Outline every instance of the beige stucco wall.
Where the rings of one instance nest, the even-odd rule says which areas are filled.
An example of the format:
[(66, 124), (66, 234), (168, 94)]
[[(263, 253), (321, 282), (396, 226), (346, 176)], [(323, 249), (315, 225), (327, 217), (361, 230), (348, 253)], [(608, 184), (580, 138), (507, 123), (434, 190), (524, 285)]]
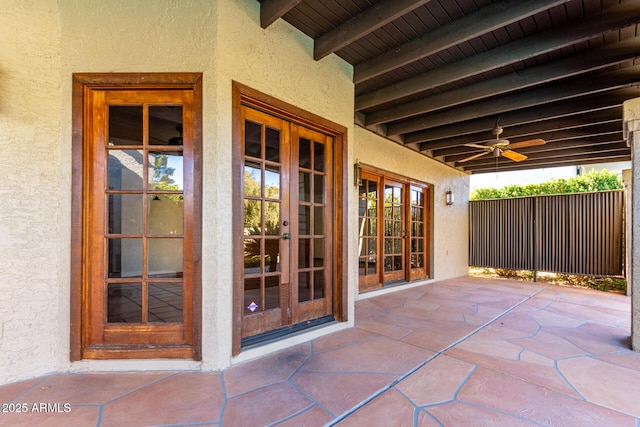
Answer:
[[(433, 240), (433, 280), (439, 280), (468, 275), (468, 220), (469, 176), (450, 167), (407, 149), (394, 142), (389, 141), (365, 129), (357, 127), (355, 131), (354, 144), (354, 158), (364, 164), (434, 185)], [(453, 206), (447, 206), (445, 202), (445, 192), (450, 189), (456, 198)], [(371, 292), (371, 295), (380, 294)], [(365, 294), (360, 297), (369, 296)]]

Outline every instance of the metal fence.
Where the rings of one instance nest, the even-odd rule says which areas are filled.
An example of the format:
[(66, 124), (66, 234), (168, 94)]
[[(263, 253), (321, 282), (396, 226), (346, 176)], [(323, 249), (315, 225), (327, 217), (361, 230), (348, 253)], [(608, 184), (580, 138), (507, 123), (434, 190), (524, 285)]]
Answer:
[(554, 195), (475, 201), (470, 202), (469, 218), (470, 224), (470, 241), (469, 262), (471, 266), (518, 270), (544, 271), (580, 275), (607, 276), (618, 276), (623, 274), (624, 190), (613, 191)]

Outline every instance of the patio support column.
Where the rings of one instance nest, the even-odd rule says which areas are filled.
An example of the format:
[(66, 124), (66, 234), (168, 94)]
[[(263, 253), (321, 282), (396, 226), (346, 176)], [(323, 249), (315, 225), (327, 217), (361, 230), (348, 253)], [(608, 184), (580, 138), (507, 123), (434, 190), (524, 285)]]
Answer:
[(632, 156), (631, 185), (631, 218), (627, 218), (631, 226), (631, 238), (629, 242), (631, 253), (627, 286), (631, 288), (631, 345), (633, 350), (640, 351), (640, 97), (624, 102), (623, 107), (624, 132), (628, 143), (631, 147)]

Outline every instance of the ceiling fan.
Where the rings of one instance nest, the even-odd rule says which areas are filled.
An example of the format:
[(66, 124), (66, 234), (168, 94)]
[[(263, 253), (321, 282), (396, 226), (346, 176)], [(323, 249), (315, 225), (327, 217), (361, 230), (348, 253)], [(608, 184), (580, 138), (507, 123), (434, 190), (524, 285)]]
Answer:
[(519, 163), (528, 157), (512, 150), (515, 148), (521, 148), (542, 145), (546, 143), (543, 139), (533, 139), (510, 144), (509, 140), (500, 138), (503, 131), (503, 128), (498, 125), (498, 119), (495, 126), (492, 130), (492, 134), (496, 136), (495, 140), (490, 140), (488, 144), (484, 145), (473, 143), (467, 143), (463, 146), (481, 149), (485, 151), (471, 156), (470, 156), (459, 161), (458, 163), (462, 163), (481, 157), (490, 153), (496, 158), (502, 156)]

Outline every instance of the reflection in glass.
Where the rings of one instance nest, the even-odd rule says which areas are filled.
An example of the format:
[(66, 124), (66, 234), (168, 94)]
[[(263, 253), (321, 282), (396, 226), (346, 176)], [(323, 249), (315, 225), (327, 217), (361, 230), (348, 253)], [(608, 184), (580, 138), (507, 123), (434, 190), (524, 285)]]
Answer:
[(314, 170), (321, 172), (325, 170), (325, 164), (324, 166), (325, 156), (325, 144), (317, 142), (314, 142)]
[(152, 239), (148, 239), (148, 273), (149, 277), (182, 277), (183, 267), (183, 240), (180, 238), (156, 238)]
[(280, 162), (280, 131), (278, 130), (267, 127), (265, 137), (265, 159), (269, 161)]
[(182, 135), (182, 106), (176, 105), (174, 106), (151, 106), (148, 108), (149, 120), (149, 145), (168, 145), (183, 146)]
[(245, 121), (245, 155), (257, 158), (261, 158), (261, 125), (249, 121)]
[(279, 299), (280, 299), (279, 290), (280, 279), (280, 275), (275, 276), (269, 276), (265, 277), (265, 310), (276, 308), (279, 308), (280, 304)]
[(310, 206), (299, 205), (299, 212), (298, 219), (299, 223), (298, 226), (298, 230), (300, 235), (309, 235), (311, 231), (311, 221)]
[(111, 234), (142, 234), (142, 196), (138, 194), (110, 194), (108, 197), (108, 232)]
[(261, 200), (254, 200), (244, 199), (244, 235), (257, 235), (261, 234)]
[(244, 239), (244, 275), (258, 274), (260, 273), (261, 245), (261, 239)]
[(314, 291), (314, 300), (324, 298), (325, 280), (324, 275), (325, 271), (323, 270), (314, 271), (314, 281), (313, 285)]
[(184, 207), (183, 196), (180, 194), (163, 194), (159, 195), (148, 195), (148, 217), (147, 221), (149, 234), (183, 234), (183, 229)]
[(324, 203), (324, 176), (320, 175), (314, 174), (314, 202), (317, 203)]
[(314, 235), (325, 235), (324, 214), (324, 207), (320, 206), (316, 206), (314, 209)]
[(325, 239), (313, 239), (313, 249), (314, 267), (324, 266), (324, 245)]
[(148, 322), (183, 322), (183, 289), (182, 284), (176, 283), (148, 283), (148, 299), (147, 303), (148, 313)]
[(110, 238), (108, 241), (108, 254), (107, 258), (108, 268), (108, 278), (129, 277), (142, 277), (142, 238)]
[(261, 197), (261, 189), (262, 183), (261, 168), (259, 163), (251, 162), (245, 162), (244, 179), (244, 192), (245, 196)]
[(266, 165), (265, 170), (265, 198), (276, 199), (280, 199), (280, 167), (274, 166)]
[(142, 106), (117, 106), (111, 105), (109, 108), (109, 127), (108, 146), (129, 145), (142, 145), (143, 137), (143, 111)]
[(299, 167), (304, 168), (311, 169), (311, 141), (305, 138), (299, 138)]
[(273, 239), (265, 239), (265, 264), (264, 264), (266, 272), (273, 272), (280, 271), (280, 237)]
[(384, 270), (385, 272), (389, 272), (393, 271), (393, 257), (391, 256), (385, 256), (384, 259)]
[(393, 239), (389, 238), (385, 238), (384, 241), (384, 253), (386, 254), (390, 254), (392, 253), (393, 243)]
[(107, 319), (108, 323), (138, 323), (142, 322), (142, 287), (141, 283), (112, 283), (108, 285), (107, 294)]
[(310, 197), (311, 190), (310, 173), (304, 172), (299, 172), (299, 201), (311, 202), (311, 195)]
[(149, 166), (149, 183), (148, 188), (152, 190), (165, 190), (180, 191), (184, 189), (182, 172), (183, 170), (183, 157), (181, 152), (149, 152), (148, 156)]
[(298, 302), (310, 301), (311, 297), (311, 281), (310, 283), (311, 278), (309, 272), (300, 272), (298, 275)]
[(299, 239), (298, 244), (298, 268), (304, 269), (310, 267), (311, 248), (310, 243), (310, 239)]
[(394, 239), (394, 254), (398, 254), (402, 253), (402, 240), (400, 239)]
[(276, 235), (280, 234), (280, 202), (265, 202), (265, 229), (264, 231), (266, 235)]
[(109, 150), (108, 165), (108, 185), (110, 190), (142, 190), (143, 168), (143, 152), (140, 150)]
[(254, 278), (245, 278), (244, 283), (244, 315), (258, 314), (263, 310), (261, 298), (261, 280), (259, 276)]

